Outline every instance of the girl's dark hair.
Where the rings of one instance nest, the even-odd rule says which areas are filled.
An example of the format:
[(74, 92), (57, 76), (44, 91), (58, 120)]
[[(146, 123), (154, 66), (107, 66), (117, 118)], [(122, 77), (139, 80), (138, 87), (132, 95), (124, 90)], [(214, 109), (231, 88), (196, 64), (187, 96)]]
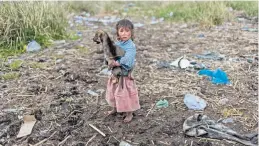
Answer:
[(118, 32), (121, 27), (125, 27), (130, 29), (131, 33), (131, 38), (133, 42), (134, 38), (134, 26), (132, 22), (130, 20), (126, 19), (121, 19), (123, 20), (118, 21), (116, 25), (117, 38), (119, 38), (119, 36)]

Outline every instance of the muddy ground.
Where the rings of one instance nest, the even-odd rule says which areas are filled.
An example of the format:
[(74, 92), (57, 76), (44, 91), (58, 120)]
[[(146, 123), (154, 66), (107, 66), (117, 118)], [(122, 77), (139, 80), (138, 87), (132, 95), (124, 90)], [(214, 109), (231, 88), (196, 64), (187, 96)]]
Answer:
[[(126, 124), (122, 122), (125, 115), (119, 113), (113, 116), (106, 117), (104, 112), (110, 109), (105, 100), (104, 95), (108, 76), (99, 74), (102, 69), (103, 62), (101, 52), (96, 50), (100, 47), (92, 41), (95, 32), (98, 28), (105, 29), (111, 36), (115, 23), (105, 25), (96, 22), (94, 28), (87, 25), (81, 25), (77, 28), (83, 34), (82, 38), (76, 41), (67, 41), (36, 53), (27, 53), (17, 57), (10, 58), (9, 62), (19, 59), (24, 61), (20, 69), (12, 71), (8, 68), (8, 61), (4, 63), (1, 73), (16, 72), (21, 74), (17, 80), (1, 80), (0, 93), (0, 117), (0, 144), (8, 146), (19, 145), (33, 145), (41, 142), (41, 145), (48, 146), (55, 145), (82, 146), (87, 144), (93, 146), (114, 146), (119, 145), (119, 141), (126, 141), (133, 145), (179, 146), (188, 145), (210, 146), (227, 145), (241, 145), (232, 141), (189, 137), (184, 135), (182, 128), (184, 120), (195, 113), (205, 114), (215, 120), (228, 117), (232, 118), (235, 122), (224, 124), (241, 134), (257, 132), (258, 122), (258, 115), (257, 111), (258, 103), (258, 54), (258, 33), (242, 30), (245, 25), (251, 28), (257, 28), (257, 23), (247, 19), (241, 19), (230, 22), (226, 22), (222, 25), (205, 29), (196, 24), (162, 22), (155, 24), (148, 24), (148, 19), (130, 18), (135, 23), (143, 23), (144, 27), (136, 27), (135, 31), (137, 51), (136, 63), (134, 75), (139, 92), (141, 109), (135, 112), (132, 122)], [(204, 64), (212, 70), (220, 68), (226, 72), (231, 83), (230, 85), (214, 85), (208, 79), (197, 74), (198, 70), (192, 68), (182, 69), (167, 65), (184, 54), (188, 60)], [(189, 93), (199, 96), (207, 101), (207, 107), (202, 111), (188, 110), (183, 101), (185, 93)], [(22, 115), (35, 115), (37, 121), (30, 135), (20, 138), (16, 138), (22, 123)], [(195, 58), (195, 54), (200, 54), (205, 51), (211, 51), (225, 55), (221, 60)], [(165, 99), (170, 103), (167, 108), (159, 109), (153, 106), (159, 99)], [(106, 134), (105, 138), (88, 125), (92, 124)], [(98, 96), (89, 95), (88, 90), (96, 92)]]

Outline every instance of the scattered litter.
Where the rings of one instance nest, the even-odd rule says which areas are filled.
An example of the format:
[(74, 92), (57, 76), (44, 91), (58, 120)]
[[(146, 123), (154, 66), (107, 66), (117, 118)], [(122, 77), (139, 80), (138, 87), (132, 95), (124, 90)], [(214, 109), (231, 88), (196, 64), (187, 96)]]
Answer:
[(124, 141), (121, 141), (119, 145), (120, 146), (132, 146), (132, 145)]
[(63, 59), (58, 59), (57, 58), (56, 63), (59, 63), (63, 61)]
[(135, 23), (134, 26), (137, 27), (143, 27), (145, 25), (141, 23)]
[(199, 34), (198, 37), (200, 38), (204, 38), (206, 36), (203, 34)]
[(186, 106), (190, 109), (195, 110), (203, 110), (206, 106), (206, 101), (199, 97), (191, 94), (186, 94), (184, 98), (184, 102)]
[(31, 134), (33, 128), (36, 122), (35, 116), (33, 115), (25, 115), (23, 118), (24, 123), (22, 124), (19, 132), (17, 136), (17, 138), (18, 138), (29, 135), (30, 134)]
[(160, 61), (158, 62), (157, 63), (157, 67), (158, 69), (165, 68), (170, 68), (170, 63), (169, 63), (165, 61)]
[(193, 61), (189, 63), (193, 66), (194, 69), (199, 70), (208, 68), (205, 64), (193, 62)]
[(229, 123), (233, 123), (235, 121), (231, 118), (227, 118), (223, 120), (222, 119), (222, 123), (226, 124)]
[(103, 75), (111, 75), (111, 70), (107, 70), (109, 69), (107, 68), (104, 69), (98, 74)]
[(184, 69), (182, 68), (186, 68), (192, 65), (190, 63), (187, 59), (186, 60), (184, 56), (181, 57), (177, 58), (175, 61), (170, 64), (170, 65), (181, 68)]
[(200, 75), (204, 75), (209, 76), (211, 81), (213, 82), (211, 83), (218, 84), (230, 84), (230, 81), (229, 81), (226, 73), (219, 68), (217, 69), (214, 71), (213, 71), (206, 69), (201, 70), (197, 73)]
[(162, 17), (157, 20), (155, 20), (157, 19), (153, 16), (151, 21), (150, 24), (156, 24), (164, 21), (164, 18)]
[(102, 89), (99, 89), (95, 92), (102, 93), (106, 90)]
[(24, 110), (24, 108), (20, 108), (18, 109), (3, 109), (2, 111), (7, 113), (11, 113), (14, 112), (14, 113)]
[(250, 28), (246, 26), (241, 29), (241, 30), (245, 31), (254, 32), (258, 32), (258, 29), (254, 28)]
[(91, 90), (88, 90), (87, 93), (93, 96), (98, 96), (98, 93), (95, 92)]
[(29, 52), (33, 52), (38, 51), (42, 48), (41, 47), (35, 40), (33, 40), (30, 42), (29, 43), (27, 46), (26, 51)]
[(169, 15), (171, 17), (175, 14), (172, 12), (170, 12)]
[(168, 107), (168, 101), (165, 99), (161, 100), (159, 100), (156, 104), (157, 109), (158, 108), (160, 108), (164, 107), (164, 108)]
[(207, 51), (199, 55), (194, 55), (198, 58), (205, 59), (220, 60), (223, 60), (225, 57), (225, 55), (220, 54), (213, 52)]
[(189, 117), (184, 121), (183, 126), (183, 130), (186, 135), (196, 137), (202, 137), (216, 139), (222, 140), (224, 139), (234, 141), (241, 143), (245, 145), (253, 146), (257, 146), (258, 142), (258, 133), (256, 132), (249, 134), (244, 134), (246, 135), (240, 134), (238, 133), (220, 123), (215, 122), (217, 121), (212, 120), (208, 117), (206, 115), (196, 114), (194, 115)]
[(226, 98), (222, 98), (224, 99), (220, 99), (219, 102), (220, 105), (224, 105), (228, 103), (226, 102), (230, 101)]
[(82, 37), (82, 32), (77, 32), (77, 35), (80, 37)]

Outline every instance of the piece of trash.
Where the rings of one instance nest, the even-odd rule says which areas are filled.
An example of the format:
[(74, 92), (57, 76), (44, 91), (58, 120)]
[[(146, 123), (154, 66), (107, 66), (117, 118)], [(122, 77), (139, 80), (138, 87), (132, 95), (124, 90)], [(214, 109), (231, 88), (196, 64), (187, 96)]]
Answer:
[(32, 52), (39, 51), (41, 48), (40, 44), (39, 44), (34, 40), (33, 40), (30, 42), (29, 43), (27, 46), (26, 51), (28, 52)]
[(186, 94), (184, 98), (184, 101), (185, 105), (189, 108), (187, 109), (198, 110), (203, 110), (206, 106), (206, 101), (203, 99), (197, 96), (190, 94)]
[(80, 37), (82, 37), (82, 32), (77, 32), (77, 35)]
[(97, 91), (95, 92), (102, 93), (106, 90), (102, 89), (98, 89), (99, 90), (95, 90)]
[(226, 124), (229, 123), (233, 123), (235, 121), (231, 118), (227, 118), (223, 120), (222, 119), (222, 123)]
[(192, 65), (190, 63), (187, 59), (186, 60), (184, 56), (177, 58), (175, 61), (170, 64), (170, 65), (181, 68), (182, 69), (186, 68)]
[(172, 11), (171, 13), (170, 11), (169, 16), (172, 17), (174, 13)]
[(189, 117), (184, 121), (183, 126), (183, 130), (185, 135), (196, 137), (200, 137), (216, 139), (222, 140), (224, 139), (241, 143), (245, 145), (252, 146), (257, 146), (258, 144), (258, 131), (247, 134), (240, 134), (233, 130), (225, 126), (221, 123), (211, 119), (208, 116), (200, 114), (193, 114), (195, 115)]
[(120, 146), (132, 146), (132, 145), (124, 141), (121, 141), (119, 145)]
[(249, 63), (253, 63), (254, 59), (252, 58), (247, 58), (247, 62)]
[(204, 38), (206, 36), (203, 34), (199, 34), (198, 37), (200, 38)]
[(17, 109), (3, 109), (2, 111), (7, 113), (18, 112), (22, 110), (24, 110), (24, 108), (21, 108)]
[(155, 20), (157, 19), (153, 16), (151, 20), (150, 24), (156, 24), (160, 22), (163, 22), (164, 20), (164, 18), (162, 17), (157, 20)]
[(224, 71), (219, 68), (217, 69), (214, 71), (213, 71), (206, 69), (201, 70), (197, 73), (200, 75), (204, 75), (209, 76), (211, 81), (213, 82), (211, 83), (218, 84), (230, 84), (230, 80), (229, 82), (227, 75)]
[(135, 23), (134, 26), (137, 27), (143, 27), (145, 25), (141, 23)]
[(220, 105), (224, 105), (228, 103), (226, 102), (230, 101), (226, 98), (222, 98), (224, 99), (220, 99), (219, 102)]
[(98, 93), (95, 92), (91, 90), (88, 90), (87, 93), (93, 96), (98, 96)]
[(106, 75), (111, 75), (111, 70), (107, 70), (109, 69), (107, 68), (103, 69), (99, 74)]
[(199, 55), (195, 55), (195, 57), (203, 59), (207, 59), (218, 60), (222, 60), (226, 57), (225, 56), (214, 52), (207, 51)]
[(246, 26), (241, 29), (241, 30), (245, 31), (254, 32), (258, 32), (258, 29), (254, 28), (250, 28)]
[(193, 68), (197, 70), (206, 69), (207, 67), (207, 66), (201, 63), (191, 62), (190, 63), (193, 67)]
[(86, 18), (87, 17), (90, 17), (90, 13), (85, 13)]
[(161, 62), (157, 62), (157, 67), (158, 69), (165, 68), (169, 68), (170, 67), (170, 63), (169, 63), (165, 61), (159, 61)]
[(17, 136), (17, 138), (18, 138), (29, 135), (30, 134), (31, 134), (33, 128), (36, 122), (35, 116), (33, 115), (24, 115), (23, 118), (23, 122), (24, 122), (21, 126), (20, 130)]
[(159, 100), (156, 104), (157, 109), (158, 108), (160, 108), (164, 107), (164, 108), (168, 107), (168, 101), (165, 99), (161, 100)]

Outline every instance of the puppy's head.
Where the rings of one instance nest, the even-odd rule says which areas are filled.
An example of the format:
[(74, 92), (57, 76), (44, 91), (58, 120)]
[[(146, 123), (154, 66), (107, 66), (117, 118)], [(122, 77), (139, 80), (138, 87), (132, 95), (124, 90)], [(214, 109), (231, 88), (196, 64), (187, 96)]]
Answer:
[(93, 37), (93, 41), (97, 43), (98, 44), (103, 42), (103, 37), (105, 33), (103, 32), (105, 31), (99, 30), (95, 33), (94, 39)]

